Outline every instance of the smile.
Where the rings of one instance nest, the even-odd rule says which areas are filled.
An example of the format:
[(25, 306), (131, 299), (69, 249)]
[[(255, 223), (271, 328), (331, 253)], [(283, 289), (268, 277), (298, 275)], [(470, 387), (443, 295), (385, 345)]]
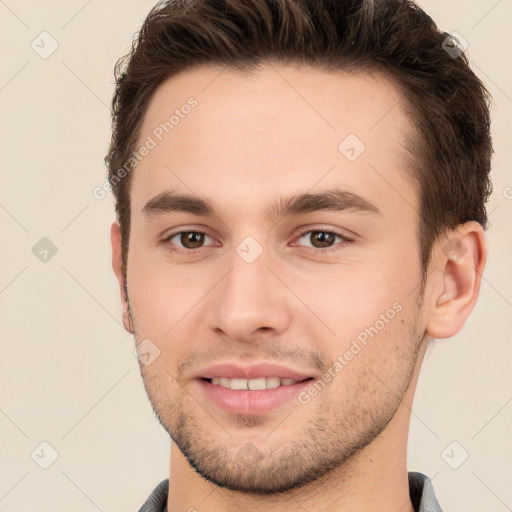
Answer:
[(290, 378), (270, 377), (263, 377), (250, 379), (238, 378), (217, 377), (213, 377), (210, 381), (212, 385), (217, 385), (234, 390), (258, 390), (273, 389), (282, 386), (291, 386), (299, 381)]
[(195, 379), (196, 385), (198, 385), (208, 402), (213, 406), (220, 409), (229, 414), (246, 415), (265, 415), (284, 406), (298, 406), (300, 402), (296, 399), (299, 394), (311, 384), (312, 378), (307, 378), (300, 381), (288, 378), (270, 377), (265, 377), (248, 379), (240, 378), (213, 377), (207, 378)]

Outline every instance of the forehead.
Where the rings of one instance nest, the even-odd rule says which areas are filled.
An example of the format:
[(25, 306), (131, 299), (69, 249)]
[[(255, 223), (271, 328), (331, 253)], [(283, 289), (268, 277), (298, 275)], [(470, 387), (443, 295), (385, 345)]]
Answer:
[(139, 137), (137, 148), (152, 139), (152, 148), (136, 166), (132, 179), (132, 211), (141, 210), (147, 200), (167, 190), (177, 190), (203, 197), (216, 198), (215, 202), (226, 206), (226, 210), (245, 206), (248, 214), (255, 211), (257, 201), (264, 212), (263, 200), (335, 185), (377, 199), (377, 203), (392, 203), (404, 196), (408, 198), (409, 206), (416, 201), (407, 166), (405, 138), (412, 130), (402, 108), (403, 100), (399, 90), (390, 80), (379, 74), (338, 72), (334, 74), (299, 65), (264, 65), (251, 73), (210, 66), (188, 70), (168, 79), (157, 88), (148, 107)]

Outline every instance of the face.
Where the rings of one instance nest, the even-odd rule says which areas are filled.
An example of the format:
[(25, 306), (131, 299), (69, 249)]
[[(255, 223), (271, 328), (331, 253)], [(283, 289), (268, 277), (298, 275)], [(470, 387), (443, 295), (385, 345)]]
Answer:
[(164, 82), (152, 97), (139, 138), (139, 147), (153, 139), (152, 146), (133, 172), (131, 187), (131, 227), (126, 280), (131, 319), (141, 354), (141, 371), (150, 401), (160, 421), (193, 467), (204, 477), (221, 486), (246, 492), (273, 493), (300, 486), (341, 466), (372, 442), (386, 428), (401, 404), (416, 368), (425, 330), (424, 313), (418, 291), (422, 282), (417, 238), (418, 200), (407, 166), (405, 138), (411, 129), (399, 104), (400, 95), (392, 83), (377, 75), (332, 74), (296, 66), (263, 67), (249, 75), (211, 67), (185, 72)]

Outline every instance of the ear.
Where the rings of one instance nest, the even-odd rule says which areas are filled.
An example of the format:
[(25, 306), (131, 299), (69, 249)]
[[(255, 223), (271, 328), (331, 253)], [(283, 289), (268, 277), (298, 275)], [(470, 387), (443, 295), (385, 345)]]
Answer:
[(428, 318), (426, 328), (426, 334), (437, 339), (445, 339), (453, 336), (461, 330), (473, 309), (477, 299), (487, 256), (486, 244), (484, 230), (479, 223), (472, 221), (459, 226), (456, 230), (448, 232), (447, 237), (437, 244), (434, 253), (436, 264), (433, 272), (428, 301)]
[(122, 245), (122, 238), (119, 224), (116, 220), (111, 227), (112, 262), (112, 266), (119, 283), (123, 316), (123, 325), (127, 331), (133, 334), (134, 331), (129, 312), (128, 299), (126, 295), (126, 285), (122, 267), (122, 253), (121, 249)]

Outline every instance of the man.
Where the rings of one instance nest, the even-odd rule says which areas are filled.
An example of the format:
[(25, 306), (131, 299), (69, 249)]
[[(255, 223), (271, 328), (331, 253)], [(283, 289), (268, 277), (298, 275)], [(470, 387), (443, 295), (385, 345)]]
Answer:
[(113, 267), (120, 284), (125, 328), (135, 336), (145, 388), (159, 421), (173, 439), (169, 478), (158, 486), (140, 511), (357, 511), (404, 512), (441, 510), (428, 477), (407, 471), (406, 452), (411, 406), (428, 340), (449, 338), (460, 331), (475, 305), (486, 260), (486, 202), (490, 193), (489, 93), (470, 69), (461, 48), (415, 5), (399, 0), (193, 0), (161, 2), (150, 12), (129, 55), (116, 65), (117, 86), (113, 102), (113, 137), (106, 160), (119, 218), (112, 226)]

